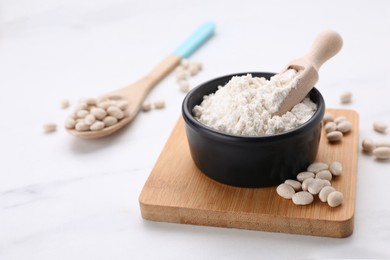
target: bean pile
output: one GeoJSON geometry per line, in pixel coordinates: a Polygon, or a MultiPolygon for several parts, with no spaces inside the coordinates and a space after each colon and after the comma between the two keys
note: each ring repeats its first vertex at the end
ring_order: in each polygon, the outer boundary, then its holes
{"type": "Polygon", "coordinates": [[[326,113],[323,118],[324,128],[327,134],[326,133],[326,138],[327,138],[329,142],[337,142],[341,141],[344,135],[351,131],[352,127],[352,123],[351,122],[347,120],[345,116],[341,116],[334,118],[332,114],[328,113],[326,113]]]}
{"type": "Polygon", "coordinates": [[[202,64],[198,62],[194,62],[187,59],[182,59],[180,64],[176,69],[176,78],[179,85],[180,92],[181,91],[185,93],[188,92],[190,88],[188,80],[189,76],[193,76],[197,75],[202,68],[202,64]]]}
{"type": "Polygon", "coordinates": [[[288,179],[277,187],[276,191],[278,195],[286,199],[292,199],[292,202],[297,205],[306,205],[311,204],[314,200],[314,196],[317,195],[322,202],[327,202],[330,207],[336,207],[341,205],[344,197],[342,193],[330,185],[333,178],[341,175],[343,170],[340,162],[335,161],[329,164],[321,162],[316,162],[309,165],[306,171],[298,173],[297,180],[288,179]]]}
{"type": "Polygon", "coordinates": [[[82,101],[77,105],[75,110],[65,121],[65,127],[68,129],[74,129],[77,131],[97,131],[102,129],[116,124],[126,116],[125,112],[129,102],[120,96],[108,96],[100,99],[88,98],[82,101]]]}

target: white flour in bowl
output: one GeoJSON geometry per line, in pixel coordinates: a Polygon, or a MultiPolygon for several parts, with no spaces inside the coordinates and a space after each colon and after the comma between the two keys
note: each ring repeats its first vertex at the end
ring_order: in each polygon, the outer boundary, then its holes
{"type": "Polygon", "coordinates": [[[225,133],[244,136],[261,136],[282,133],[302,125],[312,117],[317,108],[315,104],[307,97],[300,103],[293,107],[291,111],[281,116],[272,116],[278,109],[281,103],[291,90],[297,84],[297,73],[293,68],[281,74],[277,74],[269,80],[251,75],[233,77],[225,86],[219,86],[216,92],[204,97],[202,103],[194,107],[193,112],[198,121],[214,129],[225,133]]]}

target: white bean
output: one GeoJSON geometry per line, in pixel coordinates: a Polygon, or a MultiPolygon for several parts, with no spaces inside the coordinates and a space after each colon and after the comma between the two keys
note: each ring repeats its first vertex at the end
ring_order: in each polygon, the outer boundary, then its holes
{"type": "Polygon", "coordinates": [[[350,121],[344,120],[346,121],[343,121],[337,125],[337,130],[343,133],[345,133],[349,132],[352,128],[352,123],[350,121]]]}
{"type": "Polygon", "coordinates": [[[330,186],[326,186],[322,188],[319,194],[319,199],[323,202],[327,202],[328,195],[336,189],[330,186]]]}
{"type": "Polygon", "coordinates": [[[84,118],[85,125],[86,124],[90,126],[96,121],[96,119],[94,115],[90,114],[88,115],[84,118]]]}
{"type": "Polygon", "coordinates": [[[373,150],[373,153],[374,155],[377,159],[382,160],[390,159],[390,147],[378,147],[373,150]]]}
{"type": "Polygon", "coordinates": [[[294,204],[299,205],[307,205],[312,203],[314,199],[313,195],[306,191],[301,191],[296,193],[292,196],[292,200],[294,204]]]}
{"type": "Polygon", "coordinates": [[[77,118],[84,118],[90,113],[86,110],[78,110],[76,113],[77,118]]]}
{"type": "Polygon", "coordinates": [[[108,109],[108,107],[115,105],[115,102],[112,100],[103,100],[105,101],[100,101],[97,105],[98,108],[107,109],[108,109]]]}
{"type": "Polygon", "coordinates": [[[185,70],[181,69],[179,70],[177,70],[176,73],[176,77],[177,81],[184,80],[187,78],[187,74],[185,70]]]}
{"type": "Polygon", "coordinates": [[[187,59],[181,59],[181,60],[180,64],[181,68],[185,69],[189,67],[190,61],[187,59]]]}
{"type": "Polygon", "coordinates": [[[116,104],[118,108],[120,108],[122,110],[126,110],[128,106],[128,101],[126,100],[121,100],[117,101],[117,104],[116,104]]]}
{"type": "Polygon", "coordinates": [[[296,191],[300,190],[301,188],[301,184],[300,182],[296,180],[289,179],[284,182],[289,185],[296,191]]]}
{"type": "Polygon", "coordinates": [[[107,108],[107,114],[116,118],[119,120],[123,118],[125,115],[123,111],[119,108],[115,106],[111,106],[107,108]]]}
{"type": "Polygon", "coordinates": [[[165,107],[165,101],[161,100],[158,100],[154,102],[154,107],[157,109],[161,109],[165,107]]]}
{"type": "Polygon", "coordinates": [[[339,131],[333,131],[329,133],[326,136],[329,142],[336,142],[341,141],[342,137],[343,137],[343,133],[339,131]]]}
{"type": "Polygon", "coordinates": [[[289,185],[285,183],[283,183],[279,185],[276,190],[278,195],[286,199],[291,199],[292,197],[295,193],[295,191],[292,186],[289,185]]]}
{"type": "Polygon", "coordinates": [[[345,92],[344,92],[340,95],[340,99],[341,103],[346,104],[351,102],[352,98],[352,92],[348,91],[345,92]]]}
{"type": "Polygon", "coordinates": [[[337,128],[337,127],[336,123],[332,122],[329,122],[325,124],[324,128],[326,133],[328,133],[336,130],[337,128]]]}
{"type": "Polygon", "coordinates": [[[314,179],[308,186],[308,192],[309,192],[314,195],[318,194],[323,187],[325,186],[324,182],[320,179],[314,179]]]}
{"type": "Polygon", "coordinates": [[[189,85],[187,81],[185,80],[180,80],[179,83],[179,87],[180,91],[184,92],[185,93],[189,91],[189,85]]]}
{"type": "Polygon", "coordinates": [[[146,101],[142,104],[142,108],[141,108],[143,112],[147,112],[151,110],[152,106],[150,102],[146,101]]]}
{"type": "Polygon", "coordinates": [[[65,121],[65,127],[68,129],[73,129],[75,127],[76,123],[75,119],[72,117],[68,117],[65,121]]]}
{"type": "Polygon", "coordinates": [[[92,108],[90,112],[93,116],[95,116],[96,119],[101,120],[106,117],[107,113],[103,108],[98,107],[96,108],[92,108]]]}
{"type": "Polygon", "coordinates": [[[314,178],[315,176],[316,175],[312,172],[301,172],[296,176],[298,177],[296,177],[298,181],[302,182],[307,179],[310,178],[314,178]]]}
{"type": "Polygon", "coordinates": [[[308,190],[308,186],[314,181],[314,178],[312,177],[308,177],[310,178],[305,179],[302,183],[301,187],[303,191],[307,191],[308,190]]]}
{"type": "Polygon", "coordinates": [[[311,164],[310,164],[307,169],[307,171],[311,172],[316,173],[320,171],[327,170],[329,168],[328,164],[321,162],[316,162],[311,164]]]}
{"type": "Polygon", "coordinates": [[[327,122],[332,122],[334,119],[333,115],[329,113],[325,113],[323,119],[324,124],[329,123],[327,122]]]}
{"type": "Polygon", "coordinates": [[[78,131],[88,131],[89,129],[89,125],[85,124],[85,122],[77,122],[75,126],[75,129],[78,131]]]}
{"type": "Polygon", "coordinates": [[[189,68],[189,72],[191,76],[195,76],[199,71],[199,68],[197,66],[193,66],[192,63],[189,68]]]}
{"type": "Polygon", "coordinates": [[[371,152],[375,149],[375,145],[373,141],[373,140],[366,138],[364,140],[363,138],[362,144],[362,148],[364,152],[369,153],[373,153],[371,152]]]}
{"type": "Polygon", "coordinates": [[[318,172],[315,177],[317,179],[319,179],[331,181],[332,179],[332,175],[330,171],[328,170],[325,170],[318,172]]]}
{"type": "Polygon", "coordinates": [[[94,98],[87,98],[85,101],[85,102],[88,106],[92,106],[97,104],[97,100],[94,98]]]}
{"type": "Polygon", "coordinates": [[[380,133],[385,133],[387,129],[388,125],[385,122],[377,120],[377,121],[374,122],[373,125],[374,130],[380,133]]]}
{"type": "Polygon", "coordinates": [[[54,123],[45,123],[43,126],[43,131],[46,133],[50,133],[56,131],[57,127],[58,126],[54,123]]]}
{"type": "Polygon", "coordinates": [[[330,193],[327,198],[328,205],[332,207],[336,207],[342,204],[344,199],[343,193],[342,193],[339,191],[334,191],[330,193]]]}
{"type": "Polygon", "coordinates": [[[106,126],[105,125],[102,121],[96,121],[90,126],[90,130],[93,131],[97,131],[102,129],[106,126]]]}
{"type": "Polygon", "coordinates": [[[340,176],[342,172],[343,168],[341,163],[337,161],[333,161],[335,162],[330,163],[329,168],[330,171],[333,176],[340,176]]]}
{"type": "Polygon", "coordinates": [[[334,121],[337,125],[338,124],[346,120],[346,117],[344,116],[339,116],[335,118],[334,121]]]}
{"type": "Polygon", "coordinates": [[[108,127],[113,125],[117,123],[118,121],[118,119],[112,116],[108,116],[104,118],[103,121],[105,127],[108,127]]]}
{"type": "Polygon", "coordinates": [[[65,99],[64,98],[61,102],[61,108],[64,109],[69,107],[69,100],[65,99]]]}
{"type": "Polygon", "coordinates": [[[390,147],[390,141],[388,140],[381,140],[373,142],[376,148],[377,147],[390,147]]]}

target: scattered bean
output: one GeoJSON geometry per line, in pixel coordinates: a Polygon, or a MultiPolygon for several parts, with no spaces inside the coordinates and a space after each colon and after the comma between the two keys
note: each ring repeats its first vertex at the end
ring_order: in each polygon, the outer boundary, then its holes
{"type": "Polygon", "coordinates": [[[347,120],[345,116],[339,116],[335,118],[334,121],[336,124],[339,124],[344,121],[347,120]]]}
{"type": "Polygon", "coordinates": [[[47,133],[55,132],[57,128],[57,125],[54,123],[47,123],[43,125],[43,130],[46,134],[47,133]]]}
{"type": "Polygon", "coordinates": [[[289,179],[284,182],[289,185],[296,191],[300,190],[301,188],[301,184],[300,182],[296,180],[289,179]]]}
{"type": "Polygon", "coordinates": [[[189,91],[189,85],[187,81],[185,80],[180,80],[179,83],[179,88],[182,92],[186,92],[185,93],[189,91]]]}
{"type": "Polygon", "coordinates": [[[202,68],[202,64],[198,62],[194,62],[190,61],[187,59],[182,59],[179,66],[175,69],[177,82],[178,82],[180,91],[185,93],[189,91],[189,85],[187,81],[188,76],[194,76],[199,73],[199,72],[202,68]]]}
{"type": "Polygon", "coordinates": [[[307,191],[314,195],[317,195],[324,186],[325,186],[323,181],[320,179],[314,179],[313,181],[309,183],[307,191]]]}
{"type": "Polygon", "coordinates": [[[333,131],[329,133],[326,136],[329,142],[336,142],[341,141],[342,137],[343,137],[343,133],[339,131],[333,131]]]}
{"type": "Polygon", "coordinates": [[[152,106],[150,102],[146,101],[142,104],[142,110],[143,112],[147,112],[151,110],[152,106]]]}
{"type": "Polygon", "coordinates": [[[390,147],[378,147],[373,150],[373,153],[376,158],[380,160],[385,160],[390,159],[390,147]]]}
{"type": "Polygon", "coordinates": [[[189,67],[190,61],[187,59],[181,59],[181,60],[180,64],[183,69],[185,69],[189,67]]]}
{"type": "Polygon", "coordinates": [[[319,172],[318,172],[315,177],[317,179],[319,179],[331,181],[332,179],[332,173],[328,170],[324,170],[319,172]]]}
{"type": "Polygon", "coordinates": [[[335,176],[340,176],[342,172],[343,168],[341,163],[336,161],[332,162],[329,166],[329,169],[332,175],[335,176]]]}
{"type": "Polygon", "coordinates": [[[337,127],[336,123],[332,122],[329,122],[325,124],[324,129],[325,127],[325,132],[327,133],[335,131],[337,128],[337,127]]]}
{"type": "Polygon", "coordinates": [[[328,195],[327,199],[328,205],[332,207],[336,207],[342,204],[344,199],[343,193],[342,193],[339,191],[334,191],[329,194],[328,195]]]}
{"type": "Polygon", "coordinates": [[[158,100],[154,102],[154,107],[157,109],[161,109],[165,107],[165,101],[161,100],[158,100]]]}
{"type": "Polygon", "coordinates": [[[341,103],[346,104],[351,102],[352,98],[352,92],[348,91],[345,92],[344,92],[340,95],[340,99],[341,103]]]}
{"type": "Polygon", "coordinates": [[[388,125],[385,122],[381,121],[377,120],[379,121],[375,121],[373,124],[373,126],[374,130],[380,133],[385,133],[387,129],[388,125]]]}
{"type": "Polygon", "coordinates": [[[278,195],[286,199],[291,199],[294,194],[295,194],[295,189],[294,191],[293,187],[288,184],[284,183],[283,183],[279,185],[276,190],[278,195]]]}
{"type": "Polygon", "coordinates": [[[349,121],[346,120],[341,122],[337,125],[337,130],[343,133],[349,133],[347,132],[351,131],[352,127],[352,123],[349,121]]]}
{"type": "Polygon", "coordinates": [[[307,171],[314,173],[317,173],[321,171],[326,170],[329,168],[328,164],[320,162],[316,162],[311,164],[310,164],[307,169],[307,171]]]}
{"type": "Polygon", "coordinates": [[[315,176],[316,175],[312,172],[302,172],[298,174],[296,178],[297,178],[298,181],[302,182],[307,179],[310,178],[314,178],[315,176]]]}
{"type": "Polygon", "coordinates": [[[334,119],[332,114],[328,113],[325,113],[323,119],[324,124],[328,123],[329,122],[333,122],[334,119]]]}
{"type": "Polygon", "coordinates": [[[366,138],[364,140],[363,138],[362,144],[362,148],[364,152],[368,153],[372,153],[372,152],[375,148],[374,142],[370,139],[366,138]]]}
{"type": "Polygon", "coordinates": [[[386,140],[381,140],[373,142],[376,148],[377,147],[390,147],[390,141],[386,140]]]}
{"type": "Polygon", "coordinates": [[[301,191],[296,193],[292,196],[292,200],[294,204],[299,205],[307,205],[312,203],[314,199],[313,195],[306,191],[301,191]]]}
{"type": "Polygon", "coordinates": [[[307,191],[308,190],[308,186],[314,181],[314,178],[312,177],[310,177],[306,179],[302,182],[302,186],[301,186],[303,191],[307,191]]]}
{"type": "Polygon", "coordinates": [[[319,194],[319,199],[323,202],[327,202],[328,195],[336,189],[330,186],[326,186],[322,188],[319,194]]]}
{"type": "Polygon", "coordinates": [[[61,108],[64,109],[69,107],[69,100],[65,99],[64,98],[61,102],[61,108]]]}

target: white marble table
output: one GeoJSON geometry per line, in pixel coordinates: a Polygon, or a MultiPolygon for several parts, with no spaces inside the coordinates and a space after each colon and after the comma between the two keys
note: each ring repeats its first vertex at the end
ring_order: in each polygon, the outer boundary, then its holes
{"type": "Polygon", "coordinates": [[[1,109],[0,162],[0,259],[177,259],[255,259],[342,258],[390,258],[390,192],[390,162],[377,162],[370,156],[359,154],[354,235],[344,239],[340,239],[150,222],[143,220],[139,211],[138,199],[141,189],[179,116],[184,94],[179,91],[173,75],[169,76],[150,93],[149,100],[164,99],[167,103],[166,109],[142,114],[127,129],[112,137],[94,141],[78,140],[67,134],[62,127],[55,133],[46,135],[41,132],[42,124],[51,120],[61,125],[69,110],[60,109],[60,102],[64,97],[74,102],[81,97],[94,96],[133,81],[140,77],[167,55],[199,25],[208,20],[216,21],[217,31],[213,39],[192,56],[193,60],[202,61],[205,70],[190,80],[192,87],[211,78],[230,73],[248,71],[279,71],[287,61],[305,53],[316,33],[325,28],[334,28],[344,37],[344,47],[340,54],[323,66],[317,87],[321,90],[329,107],[355,108],[360,114],[360,139],[366,137],[390,139],[390,134],[380,135],[372,130],[372,121],[379,118],[390,124],[390,79],[389,75],[390,45],[390,1],[383,1],[191,1],[125,1],[5,0],[0,2],[0,105],[1,109]],[[353,104],[342,106],[337,98],[345,90],[353,91],[353,104]]]}

